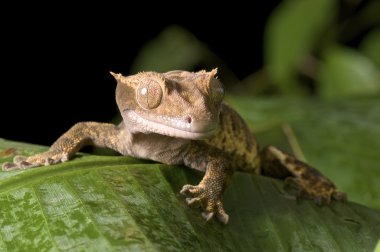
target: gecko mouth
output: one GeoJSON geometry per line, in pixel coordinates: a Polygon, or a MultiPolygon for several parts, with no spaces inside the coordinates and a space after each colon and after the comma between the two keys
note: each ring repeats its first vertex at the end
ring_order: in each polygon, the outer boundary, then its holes
{"type": "Polygon", "coordinates": [[[192,117],[188,116],[185,118],[176,118],[165,116],[160,116],[153,119],[148,117],[142,116],[133,111],[126,109],[123,114],[127,119],[135,124],[139,125],[144,132],[148,132],[160,134],[169,136],[174,137],[190,139],[205,139],[210,137],[215,131],[218,125],[217,121],[207,121],[193,120],[192,117]]]}

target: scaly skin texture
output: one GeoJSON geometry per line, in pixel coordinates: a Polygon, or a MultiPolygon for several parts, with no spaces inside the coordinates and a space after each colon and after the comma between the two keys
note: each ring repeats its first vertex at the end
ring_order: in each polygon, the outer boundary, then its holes
{"type": "Polygon", "coordinates": [[[183,165],[206,173],[198,185],[184,185],[181,191],[189,205],[200,205],[203,209],[202,216],[208,221],[214,216],[223,223],[228,223],[228,217],[223,208],[222,195],[229,177],[237,170],[285,179],[298,189],[299,194],[312,199],[319,204],[329,204],[332,199],[345,201],[345,194],[339,191],[332,182],[315,169],[273,146],[268,147],[260,151],[254,137],[241,117],[223,101],[223,85],[216,77],[216,69],[209,72],[203,71],[194,73],[185,71],[173,71],[165,73],[145,72],[126,77],[119,74],[110,73],[117,79],[116,99],[123,121],[120,125],[92,122],[82,122],[75,125],[55,142],[47,152],[28,157],[15,156],[13,163],[3,163],[3,170],[24,169],[67,161],[86,144],[109,148],[117,151],[123,155],[152,160],[168,164],[183,165]]]}

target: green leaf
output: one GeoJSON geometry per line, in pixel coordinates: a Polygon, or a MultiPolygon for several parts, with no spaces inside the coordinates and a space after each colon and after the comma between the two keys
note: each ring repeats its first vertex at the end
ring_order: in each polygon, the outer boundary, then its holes
{"type": "Polygon", "coordinates": [[[378,69],[375,66],[368,58],[356,51],[348,48],[336,46],[328,50],[325,54],[325,62],[321,64],[320,71],[318,78],[319,86],[318,84],[319,93],[323,98],[332,99],[341,98],[364,97],[379,94],[380,90],[380,77],[378,69]]]}
{"type": "Polygon", "coordinates": [[[297,83],[297,71],[298,65],[302,64],[303,60],[310,55],[322,33],[331,23],[336,11],[337,4],[337,0],[294,0],[292,1],[283,1],[272,14],[268,20],[265,35],[265,60],[270,75],[274,82],[282,92],[288,94],[303,93],[304,90],[297,83]]]}
{"type": "Polygon", "coordinates": [[[216,54],[211,51],[209,47],[184,28],[177,25],[171,25],[166,28],[154,38],[142,46],[132,65],[130,72],[134,74],[140,71],[152,71],[163,72],[170,71],[174,69],[186,69],[189,71],[202,69],[206,69],[210,70],[216,67],[220,68],[225,84],[232,83],[238,83],[239,81],[235,75],[223,61],[216,54]]]}
{"type": "Polygon", "coordinates": [[[375,249],[374,248],[374,252],[380,252],[380,238],[375,249]]]}
{"type": "Polygon", "coordinates": [[[361,43],[360,47],[366,56],[370,59],[377,65],[378,69],[380,69],[380,28],[378,28],[369,33],[363,40],[361,43]]]}
{"type": "MultiPolygon", "coordinates": [[[[74,160],[62,164],[20,171],[0,172],[0,250],[17,251],[57,251],[61,250],[84,251],[259,251],[373,251],[380,236],[380,212],[354,203],[335,203],[327,207],[319,207],[309,200],[296,200],[292,193],[286,190],[282,181],[236,172],[224,195],[225,207],[230,216],[230,222],[225,226],[214,220],[206,224],[200,214],[200,210],[188,208],[178,192],[184,184],[200,182],[202,174],[184,167],[170,166],[124,157],[78,155],[74,160]]],[[[375,205],[379,203],[378,149],[380,144],[378,130],[380,103],[375,100],[331,104],[302,100],[252,100],[239,97],[229,100],[242,113],[256,132],[262,146],[269,141],[287,149],[286,140],[279,127],[282,122],[288,122],[294,130],[308,161],[319,168],[348,193],[350,201],[359,201],[360,195],[366,197],[364,190],[368,189],[375,205]]],[[[0,163],[11,160],[14,155],[28,155],[45,150],[45,147],[0,140],[0,163]]]]}
{"type": "Polygon", "coordinates": [[[193,69],[198,65],[209,60],[218,61],[217,57],[207,48],[207,46],[200,41],[192,34],[180,26],[174,25],[166,28],[155,38],[148,42],[144,45],[135,59],[131,71],[133,73],[141,71],[151,71],[164,72],[176,69],[193,69]]]}

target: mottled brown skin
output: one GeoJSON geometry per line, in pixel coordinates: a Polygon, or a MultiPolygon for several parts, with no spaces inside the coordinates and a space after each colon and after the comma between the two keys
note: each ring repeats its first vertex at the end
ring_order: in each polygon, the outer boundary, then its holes
{"type": "Polygon", "coordinates": [[[285,179],[298,189],[299,194],[310,198],[319,204],[329,204],[331,199],[344,200],[346,195],[337,189],[333,183],[315,169],[271,145],[260,152],[254,137],[241,117],[223,101],[223,85],[216,77],[216,69],[209,72],[203,71],[194,73],[183,71],[173,71],[165,73],[145,72],[126,77],[112,73],[118,83],[116,91],[116,100],[124,121],[118,126],[106,123],[82,122],[75,125],[55,142],[47,152],[28,157],[15,156],[13,163],[3,163],[3,170],[25,169],[45,165],[49,165],[67,161],[86,144],[113,149],[124,155],[153,160],[167,164],[184,165],[206,173],[198,185],[184,185],[180,193],[187,196],[186,200],[189,205],[200,205],[203,209],[203,217],[208,221],[215,215],[223,223],[228,223],[228,216],[224,211],[221,199],[228,179],[236,170],[285,179]]]}

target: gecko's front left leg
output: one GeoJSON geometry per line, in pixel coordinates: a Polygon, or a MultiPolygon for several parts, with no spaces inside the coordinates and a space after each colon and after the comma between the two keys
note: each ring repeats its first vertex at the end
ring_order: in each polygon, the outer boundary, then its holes
{"type": "Polygon", "coordinates": [[[184,185],[181,191],[181,194],[185,195],[188,205],[193,206],[200,205],[203,209],[202,215],[208,222],[216,214],[217,219],[225,224],[228,222],[229,217],[224,210],[222,200],[222,196],[226,186],[226,182],[233,172],[229,161],[224,152],[216,148],[201,142],[196,141],[191,143],[184,156],[184,164],[189,167],[205,172],[204,177],[198,185],[184,185]]]}
{"type": "Polygon", "coordinates": [[[2,167],[4,171],[19,169],[26,169],[45,165],[49,165],[67,161],[78,151],[85,145],[94,145],[100,147],[106,147],[118,151],[122,146],[119,142],[118,135],[120,131],[119,127],[115,125],[106,123],[88,122],[82,122],[75,125],[64,134],[52,145],[48,151],[28,157],[19,156],[15,156],[13,162],[4,163],[2,167]]]}

